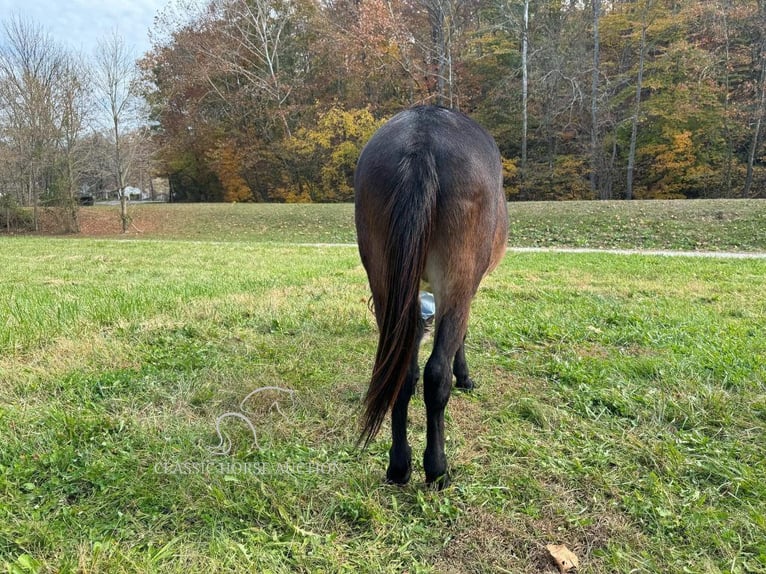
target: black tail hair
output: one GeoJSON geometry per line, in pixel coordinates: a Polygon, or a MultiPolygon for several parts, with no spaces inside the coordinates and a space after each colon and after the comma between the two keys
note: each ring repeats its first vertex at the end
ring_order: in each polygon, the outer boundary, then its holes
{"type": "Polygon", "coordinates": [[[386,207],[390,225],[385,249],[386,291],[381,317],[379,340],[373,372],[366,397],[360,440],[365,448],[378,432],[388,411],[396,400],[407,375],[415,348],[420,318],[419,290],[421,277],[425,267],[438,186],[435,159],[428,149],[406,155],[399,163],[395,185],[386,207]]]}

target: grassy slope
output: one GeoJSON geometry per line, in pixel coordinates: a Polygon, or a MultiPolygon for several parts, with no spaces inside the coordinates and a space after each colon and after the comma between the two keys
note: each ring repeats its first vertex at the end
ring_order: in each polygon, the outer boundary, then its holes
{"type": "MultiPolygon", "coordinates": [[[[695,201],[608,202],[551,202],[510,204],[510,246],[535,246],[633,248],[701,250],[766,250],[766,200],[701,200],[695,201]]],[[[199,239],[289,242],[353,242],[355,238],[353,227],[353,206],[349,204],[333,205],[220,204],[192,205],[147,204],[132,207],[134,222],[130,236],[199,239]]],[[[84,235],[118,235],[119,223],[116,207],[97,207],[81,209],[84,235]]]]}

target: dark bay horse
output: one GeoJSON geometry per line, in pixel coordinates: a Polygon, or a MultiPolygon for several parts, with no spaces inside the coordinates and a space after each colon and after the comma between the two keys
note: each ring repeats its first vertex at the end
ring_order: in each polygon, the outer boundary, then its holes
{"type": "Polygon", "coordinates": [[[428,283],[434,295],[436,308],[433,350],[424,368],[424,395],[427,418],[427,443],[424,455],[426,482],[440,488],[450,484],[444,447],[444,410],[450,396],[453,371],[459,388],[473,388],[466,363],[464,344],[470,305],[482,278],[498,264],[505,252],[508,220],[499,150],[491,136],[475,122],[459,112],[432,106],[419,106],[397,114],[374,134],[361,153],[355,172],[355,219],[360,255],[368,277],[380,336],[371,380],[365,400],[362,439],[366,445],[377,434],[388,410],[392,409],[392,445],[389,453],[388,482],[406,484],[411,475],[411,453],[406,430],[408,405],[419,377],[418,352],[424,328],[420,310],[419,292],[421,281],[428,283]]]}

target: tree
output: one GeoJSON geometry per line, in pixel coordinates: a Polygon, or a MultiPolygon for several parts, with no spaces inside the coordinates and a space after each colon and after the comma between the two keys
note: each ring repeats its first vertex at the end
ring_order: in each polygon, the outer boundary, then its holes
{"type": "Polygon", "coordinates": [[[32,22],[15,16],[4,24],[4,31],[8,41],[0,51],[0,107],[3,127],[14,149],[17,190],[21,202],[33,206],[33,228],[39,231],[39,198],[52,181],[58,132],[56,123],[58,86],[64,66],[64,55],[44,31],[32,22]]]}
{"type": "Polygon", "coordinates": [[[522,130],[521,157],[521,169],[522,189],[525,182],[527,172],[528,140],[528,89],[529,79],[528,70],[529,66],[528,57],[529,35],[529,0],[524,0],[523,7],[522,32],[522,47],[521,51],[522,57],[521,63],[522,69],[522,130]]]}
{"type": "MultiPolygon", "coordinates": [[[[521,190],[523,194],[527,181],[529,118],[529,70],[530,66],[529,59],[530,29],[530,0],[524,0],[520,4],[510,0],[501,0],[500,9],[502,20],[500,27],[510,34],[518,34],[520,59],[519,66],[521,78],[520,95],[520,117],[521,121],[520,138],[520,160],[519,175],[521,182],[521,190]],[[520,8],[522,14],[517,14],[520,8]]],[[[511,74],[516,75],[515,69],[511,74]]]]}
{"type": "MultiPolygon", "coordinates": [[[[263,98],[273,103],[276,113],[282,124],[285,133],[289,138],[290,128],[285,108],[295,83],[299,78],[289,73],[297,70],[283,69],[286,57],[285,51],[289,41],[290,27],[296,17],[295,3],[281,0],[216,0],[209,5],[213,15],[209,23],[219,28],[221,34],[206,36],[222,43],[205,46],[206,55],[220,66],[220,71],[240,77],[255,98],[263,98]]],[[[209,78],[211,85],[216,86],[215,78],[209,78]]]]}
{"type": "MultiPolygon", "coordinates": [[[[460,59],[463,32],[469,18],[467,14],[470,2],[463,0],[417,0],[417,5],[422,6],[427,16],[428,26],[430,34],[427,41],[421,47],[426,63],[425,71],[431,87],[434,104],[460,108],[457,85],[458,79],[455,67],[455,61],[460,59]]],[[[419,35],[410,30],[410,35],[414,38],[419,35]]]]}
{"type": "Polygon", "coordinates": [[[366,110],[378,120],[412,104],[438,102],[463,109],[489,127],[513,172],[511,191],[517,199],[691,197],[742,194],[746,180],[751,196],[760,188],[766,84],[758,0],[699,2],[695,0],[659,0],[567,2],[551,0],[200,0],[200,10],[166,27],[166,38],[143,63],[162,162],[177,192],[187,199],[332,200],[348,197],[347,174],[358,141],[337,139],[330,149],[300,139],[326,132],[325,117],[334,110],[366,110]]]}
{"type": "Polygon", "coordinates": [[[636,153],[636,144],[641,104],[644,68],[645,64],[647,47],[647,30],[650,23],[649,18],[649,14],[653,4],[653,0],[644,0],[641,10],[641,19],[638,68],[635,86],[635,99],[633,113],[631,117],[631,126],[630,145],[628,157],[626,188],[626,192],[625,199],[629,200],[633,199],[634,170],[636,153]]]}
{"type": "Polygon", "coordinates": [[[303,166],[301,177],[289,188],[283,188],[280,192],[284,201],[350,201],[353,197],[353,175],[355,166],[364,145],[383,122],[375,119],[368,109],[345,110],[339,107],[333,107],[321,116],[313,129],[302,128],[290,142],[290,150],[303,166]]]}
{"type": "Polygon", "coordinates": [[[86,122],[90,119],[91,105],[89,98],[89,78],[84,65],[68,55],[63,61],[59,95],[59,125],[61,161],[61,181],[59,193],[64,214],[64,230],[70,232],[79,232],[78,213],[78,192],[83,173],[86,169],[87,153],[85,149],[83,137],[86,130],[86,122]]]}
{"type": "Polygon", "coordinates": [[[244,161],[241,153],[228,142],[221,142],[218,147],[210,151],[211,161],[223,189],[224,194],[223,199],[228,202],[242,202],[252,200],[252,192],[242,174],[244,161]]]}
{"type": "Polygon", "coordinates": [[[599,94],[600,64],[600,47],[599,24],[601,8],[601,0],[591,0],[593,17],[592,21],[593,31],[593,63],[591,89],[591,122],[590,177],[589,177],[591,192],[594,197],[599,196],[604,199],[603,189],[599,186],[598,179],[599,157],[600,153],[598,108],[599,94]]]}
{"type": "Polygon", "coordinates": [[[124,144],[126,131],[138,131],[141,114],[139,92],[139,77],[134,58],[121,36],[114,32],[99,42],[95,58],[94,83],[98,101],[111,134],[113,148],[112,169],[120,203],[120,219],[123,233],[127,232],[130,222],[127,209],[126,181],[130,171],[132,158],[124,144]]]}
{"type": "Polygon", "coordinates": [[[210,27],[193,20],[182,25],[164,15],[156,24],[164,31],[169,31],[169,37],[156,45],[151,53],[141,60],[143,96],[147,102],[152,126],[152,140],[157,150],[155,158],[159,169],[168,176],[171,188],[171,199],[181,201],[220,201],[223,197],[222,187],[210,162],[210,153],[216,146],[216,139],[220,134],[233,132],[232,122],[238,111],[219,95],[219,90],[210,87],[208,67],[215,67],[198,47],[211,41],[203,37],[211,33],[210,27]]]}
{"type": "Polygon", "coordinates": [[[756,96],[752,133],[747,160],[747,169],[743,195],[746,197],[750,196],[753,182],[753,174],[757,151],[760,145],[762,125],[766,111],[766,32],[762,29],[766,22],[766,1],[758,0],[758,19],[760,31],[760,37],[756,43],[756,59],[758,74],[756,96]]]}

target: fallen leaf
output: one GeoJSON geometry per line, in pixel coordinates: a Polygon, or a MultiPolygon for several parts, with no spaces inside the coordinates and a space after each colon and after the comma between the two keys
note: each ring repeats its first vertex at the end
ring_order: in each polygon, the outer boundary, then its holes
{"type": "Polygon", "coordinates": [[[576,570],[579,566],[579,561],[576,555],[569,550],[565,545],[547,545],[546,548],[557,567],[562,574],[576,570]]]}

